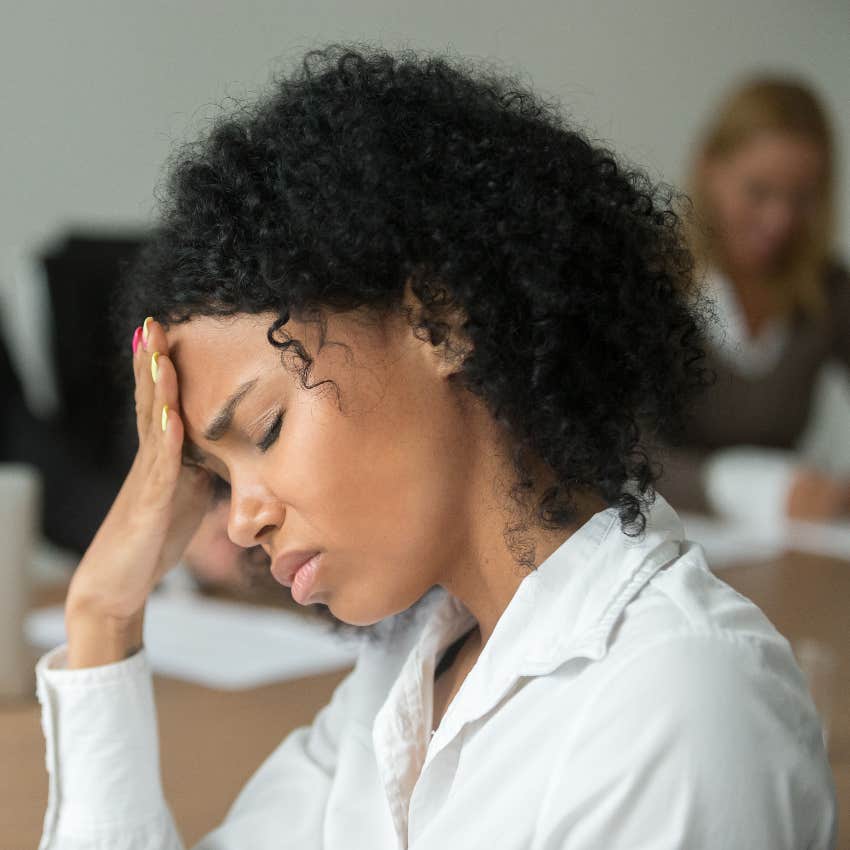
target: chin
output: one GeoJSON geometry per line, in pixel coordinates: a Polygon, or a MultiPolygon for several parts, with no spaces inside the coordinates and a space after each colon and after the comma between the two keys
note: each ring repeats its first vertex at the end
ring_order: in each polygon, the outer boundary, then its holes
{"type": "Polygon", "coordinates": [[[755,274],[769,272],[782,258],[782,248],[760,248],[750,247],[740,251],[736,261],[738,265],[749,272],[755,274]]]}
{"type": "Polygon", "coordinates": [[[360,608],[352,608],[344,606],[340,606],[331,602],[323,603],[327,611],[337,620],[347,625],[355,627],[366,627],[374,625],[387,617],[392,614],[377,614],[372,611],[365,611],[360,608]]]}
{"type": "Polygon", "coordinates": [[[363,599],[346,599],[344,594],[338,593],[327,593],[322,595],[316,600],[323,605],[334,619],[351,626],[358,627],[369,627],[407,610],[415,604],[421,596],[408,602],[395,600],[377,598],[363,599]]]}

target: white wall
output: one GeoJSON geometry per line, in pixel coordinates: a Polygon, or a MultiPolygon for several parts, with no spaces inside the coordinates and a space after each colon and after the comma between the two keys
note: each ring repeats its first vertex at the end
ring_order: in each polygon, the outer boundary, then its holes
{"type": "MultiPolygon", "coordinates": [[[[500,0],[400,3],[387,0],[245,0],[226,2],[135,0],[4,0],[0,30],[0,98],[3,129],[0,144],[0,245],[20,245],[46,235],[68,220],[115,223],[145,220],[151,209],[152,188],[173,143],[185,137],[229,95],[242,95],[262,88],[274,68],[287,67],[305,49],[331,39],[358,38],[497,59],[510,68],[523,70],[536,87],[559,98],[574,116],[634,160],[671,181],[679,178],[692,134],[724,86],[742,72],[761,67],[799,70],[818,87],[833,112],[843,159],[850,145],[850,12],[846,0],[638,0],[563,0],[559,2],[500,0]]],[[[850,194],[842,181],[840,245],[850,254],[850,194]]]]}
{"type": "Polygon", "coordinates": [[[850,132],[850,11],[847,0],[517,0],[394,2],[390,0],[185,0],[4,0],[0,5],[0,99],[3,130],[0,139],[0,253],[33,247],[69,222],[121,226],[147,222],[153,210],[152,192],[173,143],[188,137],[229,95],[242,96],[263,88],[273,70],[289,67],[306,49],[333,39],[360,39],[499,60],[508,70],[521,70],[537,89],[560,100],[577,121],[655,175],[676,183],[681,177],[693,133],[724,87],[745,71],[764,68],[799,71],[817,87],[832,112],[841,160],[838,249],[850,257],[850,194],[846,177],[850,132]]]}

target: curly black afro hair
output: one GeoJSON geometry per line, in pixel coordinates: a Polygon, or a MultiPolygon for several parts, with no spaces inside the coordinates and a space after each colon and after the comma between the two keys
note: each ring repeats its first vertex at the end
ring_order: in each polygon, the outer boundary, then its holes
{"type": "Polygon", "coordinates": [[[517,479],[513,494],[534,492],[530,458],[542,458],[558,478],[534,507],[537,521],[549,527],[565,527],[575,515],[571,494],[588,486],[618,508],[624,531],[642,532],[660,469],[646,449],[646,422],[657,432],[675,430],[691,390],[704,384],[692,265],[673,200],[682,197],[569,126],[556,108],[509,76],[440,56],[336,44],[308,52],[294,72],[278,79],[267,96],[218,120],[206,138],[181,150],[172,164],[162,200],[160,227],[126,281],[120,307],[122,337],[148,313],[167,325],[198,316],[275,311],[279,318],[269,330],[269,342],[300,355],[302,385],[308,386],[311,357],[282,327],[291,316],[320,323],[327,312],[367,307],[379,315],[399,309],[407,279],[424,307],[415,331],[436,344],[446,339],[448,309],[462,308],[463,330],[472,345],[459,377],[462,386],[482,399],[512,436],[517,479]]]}

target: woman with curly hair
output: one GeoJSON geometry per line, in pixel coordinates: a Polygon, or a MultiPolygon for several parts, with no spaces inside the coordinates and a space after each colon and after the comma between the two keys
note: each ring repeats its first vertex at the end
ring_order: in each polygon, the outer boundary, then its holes
{"type": "Polygon", "coordinates": [[[174,564],[212,501],[229,499],[228,536],[241,547],[263,547],[274,575],[301,605],[316,605],[364,636],[357,662],[312,723],[288,734],[239,794],[223,822],[197,845],[197,849],[394,848],[830,847],[836,807],[818,719],[787,643],[756,607],[709,573],[701,547],[685,539],[677,514],[653,487],[658,473],[638,422],[670,427],[703,377],[696,339],[701,321],[688,296],[691,262],[669,194],[570,127],[557,110],[508,77],[438,57],[334,45],[310,54],[263,99],[222,121],[174,162],[156,237],[126,283],[121,304],[136,326],[132,346],[140,449],[128,477],[74,576],[66,603],[67,640],[36,665],[52,783],[41,850],[106,847],[133,850],[176,850],[183,846],[161,790],[150,666],[141,640],[145,600],[160,577],[174,564]]]}

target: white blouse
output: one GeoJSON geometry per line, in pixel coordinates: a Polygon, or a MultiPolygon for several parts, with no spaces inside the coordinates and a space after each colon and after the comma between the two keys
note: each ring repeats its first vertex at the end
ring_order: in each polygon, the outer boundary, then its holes
{"type": "MultiPolygon", "coordinates": [[[[758,608],[708,571],[702,547],[684,539],[680,519],[659,494],[641,538],[624,535],[614,507],[598,512],[523,580],[431,738],[433,672],[443,650],[475,623],[467,608],[442,589],[429,595],[412,625],[391,629],[387,641],[363,646],[355,665],[311,724],[287,735],[243,788],[222,823],[195,846],[197,850],[456,850],[493,847],[502,850],[613,850],[620,848],[711,850],[829,850],[835,842],[836,798],[817,715],[789,646],[758,608]]],[[[42,656],[36,668],[49,775],[49,798],[40,850],[175,850],[183,847],[161,789],[151,673],[144,649],[128,659],[94,668],[66,670],[65,644],[42,656]]]]}
{"type": "Polygon", "coordinates": [[[762,377],[775,369],[787,345],[790,332],[788,317],[772,317],[765,321],[757,334],[752,335],[748,328],[746,318],[733,284],[719,269],[712,268],[707,271],[704,282],[705,290],[717,314],[718,322],[708,324],[707,331],[717,354],[739,374],[754,378],[762,377]]]}
{"type": "MultiPolygon", "coordinates": [[[[802,461],[797,451],[754,445],[741,445],[715,450],[703,464],[702,476],[707,500],[714,514],[734,520],[758,523],[761,527],[778,525],[786,520],[786,506],[795,473],[802,461]]],[[[718,269],[713,267],[706,272],[704,286],[716,312],[717,322],[710,323],[706,329],[716,355],[738,374],[755,380],[775,369],[788,344],[790,329],[787,317],[768,319],[755,336],[751,335],[733,283],[718,269]]]]}

